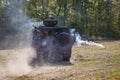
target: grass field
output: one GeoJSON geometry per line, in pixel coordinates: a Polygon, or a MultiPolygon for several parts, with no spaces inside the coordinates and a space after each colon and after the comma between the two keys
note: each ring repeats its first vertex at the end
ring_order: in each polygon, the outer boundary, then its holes
{"type": "MultiPolygon", "coordinates": [[[[74,46],[72,50],[72,58],[71,60],[72,64],[62,63],[59,65],[49,66],[45,66],[33,68],[31,72],[26,75],[22,75],[17,77],[9,77],[9,80],[120,80],[120,41],[104,41],[99,43],[103,44],[105,47],[106,48],[101,48],[94,46],[90,46],[84,45],[80,47],[78,47],[74,46]]],[[[3,58],[0,59],[1,63],[3,63],[5,59],[3,58]]],[[[4,52],[5,54],[5,51],[0,51],[0,53],[4,52]]]]}

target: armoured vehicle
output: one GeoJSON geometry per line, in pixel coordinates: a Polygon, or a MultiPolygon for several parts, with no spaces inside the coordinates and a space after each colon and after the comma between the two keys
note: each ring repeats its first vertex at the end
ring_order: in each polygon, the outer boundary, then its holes
{"type": "Polygon", "coordinates": [[[71,53],[71,49],[75,40],[74,36],[71,35],[70,30],[66,27],[61,26],[57,25],[58,21],[58,20],[52,18],[50,19],[44,20],[43,23],[44,25],[43,26],[35,27],[34,26],[33,35],[32,42],[32,46],[36,51],[36,56],[37,54],[36,58],[33,59],[32,63],[35,64],[39,65],[45,63],[56,63],[64,61],[70,61],[71,53]]]}

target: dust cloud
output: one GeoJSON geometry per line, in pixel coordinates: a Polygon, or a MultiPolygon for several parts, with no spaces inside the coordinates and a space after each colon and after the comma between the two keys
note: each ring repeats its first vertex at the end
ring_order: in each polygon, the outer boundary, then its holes
{"type": "Polygon", "coordinates": [[[33,49],[31,48],[25,48],[23,49],[17,49],[13,51],[12,52],[10,58],[7,63],[6,66],[7,71],[8,69],[8,75],[19,76],[24,75],[28,73],[32,70],[32,67],[29,65],[32,58],[33,58],[37,55],[33,54],[35,53],[33,49]]]}
{"type": "Polygon", "coordinates": [[[14,34],[10,34],[5,37],[3,41],[3,45],[5,45],[4,52],[0,51],[0,56],[2,52],[2,55],[5,54],[5,56],[2,56],[6,58],[5,65],[4,67],[0,68],[1,71],[2,69],[2,73],[6,73],[6,75],[14,76],[18,76],[26,74],[30,72],[32,68],[30,65],[30,61],[35,57],[36,57],[35,51],[34,50],[31,46],[32,32],[34,22],[26,15],[24,11],[25,5],[24,0],[14,0],[11,2],[12,1],[8,1],[9,4],[5,4],[10,7],[7,10],[6,8],[6,12],[9,12],[7,16],[9,16],[8,19],[10,20],[10,24],[12,25],[10,28],[14,29],[15,33],[14,34]],[[10,50],[7,50],[8,49],[10,50]]]}

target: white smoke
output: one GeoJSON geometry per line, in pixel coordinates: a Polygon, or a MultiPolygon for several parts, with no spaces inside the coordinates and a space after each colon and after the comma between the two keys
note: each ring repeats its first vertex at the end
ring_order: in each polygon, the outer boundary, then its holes
{"type": "Polygon", "coordinates": [[[8,41],[9,38],[10,39],[12,40],[9,40],[10,41],[11,41],[14,43],[11,44],[15,44],[14,42],[15,42],[17,42],[16,47],[15,45],[14,51],[13,49],[11,53],[10,51],[11,55],[10,53],[11,56],[9,60],[8,62],[7,60],[6,66],[6,70],[8,70],[9,75],[14,75],[14,76],[18,75],[17,76],[29,73],[31,70],[31,66],[29,65],[32,58],[34,58],[36,56],[34,51],[31,47],[31,40],[33,25],[34,23],[24,12],[25,5],[24,0],[12,0],[11,2],[7,1],[9,2],[8,6],[9,6],[8,10],[9,14],[8,13],[9,17],[10,21],[11,19],[11,23],[13,28],[17,33],[13,35],[12,34],[12,38],[11,37],[9,34],[6,38],[6,41],[8,41]]]}
{"type": "Polygon", "coordinates": [[[90,41],[84,40],[82,40],[80,34],[79,33],[74,30],[76,29],[70,29],[71,35],[75,37],[75,41],[77,46],[81,46],[82,44],[86,44],[92,46],[97,46],[103,48],[104,48],[106,47],[101,44],[90,41]]]}

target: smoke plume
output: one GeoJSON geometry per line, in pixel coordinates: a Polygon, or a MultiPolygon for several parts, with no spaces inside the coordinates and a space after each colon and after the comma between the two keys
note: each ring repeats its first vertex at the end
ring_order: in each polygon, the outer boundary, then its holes
{"type": "Polygon", "coordinates": [[[79,33],[74,30],[76,29],[70,29],[71,35],[75,37],[75,41],[77,46],[81,46],[82,44],[86,44],[92,46],[97,46],[103,48],[104,48],[106,47],[101,44],[90,41],[84,40],[82,40],[80,34],[79,33]]]}
{"type": "Polygon", "coordinates": [[[31,71],[31,68],[29,64],[32,58],[34,58],[36,56],[34,51],[31,47],[31,38],[33,26],[31,25],[33,25],[33,21],[26,15],[24,9],[25,11],[25,5],[24,0],[9,0],[7,6],[9,7],[6,10],[7,15],[9,20],[11,21],[7,23],[11,23],[10,28],[13,29],[14,33],[12,34],[10,34],[5,37],[4,44],[9,45],[14,45],[14,50],[12,50],[10,55],[11,55],[10,59],[7,61],[6,65],[6,69],[10,75],[19,75],[26,74],[31,71]]]}

